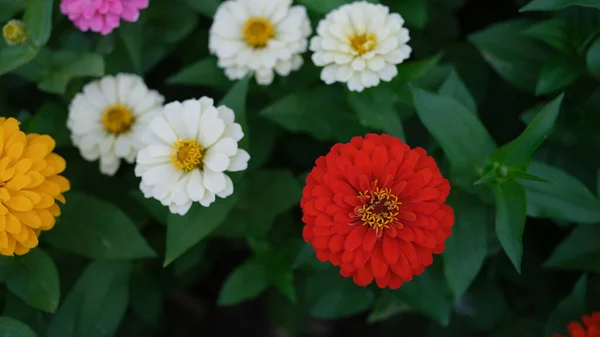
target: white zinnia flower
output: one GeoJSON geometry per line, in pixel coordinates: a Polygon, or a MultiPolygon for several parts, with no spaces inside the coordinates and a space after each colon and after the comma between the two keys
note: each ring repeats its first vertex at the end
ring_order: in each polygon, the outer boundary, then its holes
{"type": "Polygon", "coordinates": [[[366,88],[377,86],[381,80],[389,82],[397,75],[396,65],[410,57],[411,49],[406,43],[410,40],[408,30],[403,28],[404,20],[398,13],[389,13],[389,8],[383,5],[362,1],[344,5],[331,12],[318,24],[317,31],[318,35],[312,38],[309,48],[314,52],[312,59],[315,65],[324,67],[321,73],[321,78],[327,85],[336,82],[347,82],[348,90],[361,92],[366,88]]]}
{"type": "Polygon", "coordinates": [[[250,156],[246,151],[238,148],[238,141],[242,139],[244,134],[240,125],[234,122],[234,111],[224,106],[215,108],[213,100],[205,96],[198,100],[187,100],[182,103],[174,102],[165,105],[161,114],[152,120],[143,137],[145,147],[138,153],[135,175],[142,178],[140,187],[146,198],[153,197],[169,208],[172,213],[183,215],[187,213],[194,201],[206,207],[215,201],[215,195],[225,199],[233,193],[233,185],[231,179],[224,172],[245,170],[250,156]]]}
{"type": "Polygon", "coordinates": [[[83,87],[83,91],[75,96],[70,105],[67,126],[71,131],[71,138],[74,145],[79,148],[82,157],[89,161],[94,161],[100,159],[100,171],[107,175],[115,175],[123,159],[132,164],[142,144],[141,137],[151,119],[158,114],[165,99],[157,91],[149,90],[141,77],[130,74],[119,74],[115,76],[106,76],[99,80],[91,82],[83,87]]]}
{"type": "Polygon", "coordinates": [[[209,41],[209,50],[219,58],[218,65],[225,70],[226,76],[231,80],[243,79],[248,73],[254,74],[257,83],[261,85],[270,85],[274,78],[274,71],[281,76],[286,76],[292,71],[298,70],[304,62],[300,54],[307,50],[308,38],[312,31],[305,7],[301,6],[292,6],[292,0],[230,0],[222,3],[217,10],[210,32],[209,41]]]}

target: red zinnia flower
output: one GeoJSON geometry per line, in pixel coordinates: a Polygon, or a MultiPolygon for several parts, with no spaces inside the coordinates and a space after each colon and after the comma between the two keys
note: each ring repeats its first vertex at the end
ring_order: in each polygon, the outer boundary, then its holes
{"type": "MultiPolygon", "coordinates": [[[[570,337],[600,337],[600,312],[596,312],[591,315],[584,315],[582,318],[585,326],[584,326],[578,322],[571,322],[567,327],[568,333],[570,337]]],[[[554,334],[553,337],[565,337],[562,335],[558,334],[554,334]]]]}
{"type": "Polygon", "coordinates": [[[450,191],[450,184],[441,174],[433,158],[426,155],[425,149],[419,148],[412,149],[397,138],[387,135],[368,134],[365,138],[355,136],[348,144],[336,144],[326,156],[320,157],[312,171],[307,177],[301,204],[305,226],[303,230],[304,240],[312,245],[321,261],[329,261],[336,266],[340,266],[340,273],[345,277],[352,277],[356,285],[365,286],[375,280],[380,288],[399,288],[403,282],[410,281],[414,275],[420,275],[433,261],[432,254],[440,254],[445,248],[444,241],[450,234],[454,218],[453,209],[444,203],[450,191]]]}

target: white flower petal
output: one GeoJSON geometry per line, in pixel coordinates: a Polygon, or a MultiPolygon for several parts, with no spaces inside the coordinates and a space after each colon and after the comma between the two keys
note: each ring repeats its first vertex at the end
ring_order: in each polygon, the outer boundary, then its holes
{"type": "Polygon", "coordinates": [[[173,144],[178,140],[177,136],[165,118],[160,116],[152,120],[150,126],[154,134],[155,135],[167,144],[173,144]]]}
{"type": "Polygon", "coordinates": [[[163,109],[163,113],[165,118],[168,122],[172,129],[175,133],[178,139],[192,139],[192,133],[188,132],[188,128],[186,127],[185,122],[183,118],[183,105],[179,102],[172,102],[165,105],[163,109]]]}
{"type": "Polygon", "coordinates": [[[149,185],[154,185],[159,184],[165,180],[174,170],[173,166],[169,163],[164,164],[156,165],[150,167],[142,176],[144,182],[149,185]]]}
{"type": "Polygon", "coordinates": [[[209,51],[219,58],[218,66],[223,68],[227,77],[232,80],[238,80],[250,73],[255,75],[255,81],[261,85],[267,85],[273,82],[275,70],[279,75],[285,76],[294,68],[281,65],[281,61],[288,60],[294,56],[305,51],[308,44],[308,38],[311,33],[311,25],[305,8],[301,6],[292,6],[292,0],[233,0],[223,2],[218,8],[209,32],[209,51]],[[266,18],[275,30],[275,35],[266,41],[264,47],[256,48],[245,40],[243,33],[244,25],[251,17],[259,17],[266,18]]]}
{"type": "Polygon", "coordinates": [[[203,178],[204,184],[207,190],[212,193],[217,193],[222,191],[226,188],[226,184],[225,175],[221,172],[216,172],[209,169],[205,167],[203,171],[203,178]]]}
{"type": "Polygon", "coordinates": [[[236,171],[242,171],[246,169],[247,169],[250,156],[246,151],[242,149],[238,149],[237,153],[230,159],[229,168],[228,166],[227,171],[235,172],[236,171]]]}
{"type": "Polygon", "coordinates": [[[234,188],[233,183],[230,177],[226,175],[225,174],[226,184],[226,188],[222,191],[216,194],[221,198],[226,198],[231,195],[233,194],[234,188]]]}
{"type": "Polygon", "coordinates": [[[186,134],[189,139],[197,139],[199,130],[199,124],[201,113],[201,106],[199,100],[187,100],[183,102],[183,110],[182,114],[184,123],[187,131],[186,134]]]}
{"type": "Polygon", "coordinates": [[[225,129],[225,124],[222,119],[208,115],[207,113],[204,113],[201,118],[200,125],[200,131],[198,139],[201,145],[206,148],[211,146],[213,144],[220,138],[223,133],[225,129]]]}
{"type": "Polygon", "coordinates": [[[196,201],[200,201],[204,197],[205,193],[205,187],[204,187],[202,175],[197,168],[189,173],[190,177],[187,187],[187,193],[191,200],[196,201]]]}
{"type": "Polygon", "coordinates": [[[208,149],[207,154],[212,153],[222,153],[230,157],[235,155],[237,153],[238,145],[236,139],[225,137],[220,139],[212,146],[208,149]]]}
{"type": "Polygon", "coordinates": [[[209,192],[207,191],[204,196],[199,202],[202,206],[207,207],[211,204],[216,200],[215,195],[215,193],[209,192]]]}
{"type": "Polygon", "coordinates": [[[217,172],[221,172],[225,171],[228,167],[230,162],[230,158],[225,154],[212,151],[209,151],[204,158],[203,162],[206,167],[213,171],[217,172]]]}
{"type": "Polygon", "coordinates": [[[349,90],[361,92],[366,88],[377,86],[382,81],[388,82],[397,74],[397,70],[391,68],[389,64],[398,64],[409,58],[412,50],[406,43],[410,40],[409,31],[403,27],[404,21],[400,15],[389,12],[389,8],[383,5],[370,3],[362,0],[343,5],[327,14],[325,18],[318,23],[317,30],[317,35],[311,39],[310,49],[314,52],[311,57],[315,65],[322,67],[321,78],[327,85],[336,82],[346,82],[349,90]]]}

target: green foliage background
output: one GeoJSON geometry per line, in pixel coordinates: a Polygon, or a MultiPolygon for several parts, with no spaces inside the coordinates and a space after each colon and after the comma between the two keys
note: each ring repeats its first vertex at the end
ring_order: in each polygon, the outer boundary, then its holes
{"type": "MultiPolygon", "coordinates": [[[[18,117],[25,131],[51,134],[68,163],[65,175],[73,185],[57,227],[41,236],[41,245],[23,257],[0,258],[1,300],[0,335],[24,337],[167,336],[227,336],[239,333],[261,336],[276,331],[286,336],[316,336],[314,324],[348,336],[548,336],[564,330],[568,321],[600,308],[600,212],[598,169],[600,165],[600,0],[380,0],[405,18],[411,33],[412,59],[398,66],[399,75],[392,81],[361,93],[349,93],[343,85],[325,86],[307,52],[303,68],[267,87],[259,87],[250,79],[230,83],[208,53],[208,28],[220,0],[152,0],[136,24],[124,23],[109,36],[79,32],[58,10],[58,0],[0,0],[0,22],[21,17],[29,27],[30,40],[22,46],[0,46],[0,115],[18,117]],[[446,250],[424,274],[394,291],[357,287],[328,264],[318,262],[311,248],[302,242],[299,202],[305,177],[317,157],[326,153],[332,145],[369,132],[384,132],[426,149],[437,161],[453,187],[449,201],[458,216],[446,250]],[[87,163],[71,145],[66,123],[68,103],[89,79],[120,72],[136,72],[170,101],[210,96],[236,110],[247,134],[243,145],[252,155],[248,171],[235,177],[235,194],[206,208],[195,207],[184,217],[171,215],[156,201],[143,198],[130,166],[123,167],[115,178],[100,175],[97,163],[87,163]]],[[[349,0],[296,0],[308,8],[313,26],[328,12],[349,0]]]]}

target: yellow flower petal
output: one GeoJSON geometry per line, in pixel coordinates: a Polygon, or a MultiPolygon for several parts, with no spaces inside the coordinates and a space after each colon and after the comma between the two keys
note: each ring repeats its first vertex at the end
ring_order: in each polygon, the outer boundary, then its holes
{"type": "Polygon", "coordinates": [[[4,202],[4,205],[13,210],[22,212],[29,211],[33,209],[33,202],[29,199],[24,196],[20,195],[13,195],[10,199],[4,202]]]}
{"type": "Polygon", "coordinates": [[[21,195],[31,200],[34,205],[34,209],[38,203],[42,201],[42,198],[40,193],[38,193],[26,190],[22,190],[18,192],[21,195]]]}
{"type": "Polygon", "coordinates": [[[18,191],[24,188],[31,182],[31,178],[25,175],[21,175],[14,177],[4,186],[9,189],[14,191],[18,191]]]}
{"type": "Polygon", "coordinates": [[[0,232],[2,232],[6,230],[6,216],[2,215],[0,215],[0,232]]]}
{"type": "Polygon", "coordinates": [[[44,182],[35,188],[30,191],[41,193],[44,193],[54,197],[60,194],[61,193],[60,186],[56,183],[55,183],[48,179],[45,179],[44,182]]]}
{"type": "Polygon", "coordinates": [[[20,160],[12,167],[14,167],[16,171],[16,175],[22,175],[29,171],[32,166],[33,162],[31,159],[24,158],[20,160]]]}
{"type": "Polygon", "coordinates": [[[1,231],[0,234],[0,249],[6,249],[8,246],[8,237],[6,232],[5,231],[1,231]]]}
{"type": "Polygon", "coordinates": [[[38,237],[30,228],[29,230],[28,237],[26,241],[25,242],[21,242],[25,247],[30,248],[30,249],[35,247],[39,244],[38,237]]]}
{"type": "Polygon", "coordinates": [[[31,171],[27,173],[27,176],[31,178],[31,182],[28,184],[27,188],[33,188],[38,186],[44,182],[45,178],[43,175],[38,172],[32,171],[31,171]]]}
{"type": "MultiPolygon", "coordinates": [[[[31,211],[27,212],[14,212],[13,215],[15,215],[21,222],[23,224],[32,228],[39,228],[42,226],[42,222],[37,212],[35,211],[31,211]]],[[[21,240],[19,240],[19,242],[24,242],[21,240]]]]}
{"type": "Polygon", "coordinates": [[[49,207],[48,209],[53,216],[56,217],[60,216],[61,212],[59,207],[56,203],[49,207]]]}
{"type": "Polygon", "coordinates": [[[8,240],[7,247],[2,250],[2,255],[13,256],[16,244],[16,241],[13,235],[8,234],[7,236],[8,240]]]}
{"type": "Polygon", "coordinates": [[[49,210],[45,209],[43,210],[39,210],[38,213],[40,217],[42,224],[40,228],[42,230],[48,230],[54,227],[56,220],[49,210]]]}
{"type": "Polygon", "coordinates": [[[40,171],[40,173],[46,176],[54,175],[62,173],[65,170],[66,166],[66,161],[61,157],[53,153],[52,153],[47,156],[46,155],[47,166],[44,170],[40,171]]]}
{"type": "Polygon", "coordinates": [[[41,171],[46,168],[47,164],[46,160],[41,158],[34,158],[32,159],[32,165],[31,170],[33,171],[37,171],[37,172],[41,171]]]}
{"type": "Polygon", "coordinates": [[[24,144],[25,143],[17,142],[11,145],[12,146],[7,147],[6,156],[11,159],[11,162],[14,162],[18,160],[22,156],[24,149],[24,144]]]}
{"type": "Polygon", "coordinates": [[[29,252],[30,250],[30,248],[28,248],[21,244],[17,242],[15,248],[14,253],[19,256],[23,255],[29,252]]]}
{"type": "Polygon", "coordinates": [[[9,213],[8,213],[6,217],[7,222],[6,225],[6,230],[7,232],[12,234],[16,234],[20,233],[22,227],[20,222],[13,214],[9,213]]]}
{"type": "Polygon", "coordinates": [[[0,172],[1,172],[5,171],[10,163],[10,158],[6,157],[0,159],[0,172]]]}
{"type": "Polygon", "coordinates": [[[39,193],[40,194],[36,194],[40,197],[40,201],[34,204],[34,208],[39,209],[46,209],[51,206],[55,203],[55,199],[47,194],[39,193]]]}
{"type": "Polygon", "coordinates": [[[24,150],[22,154],[22,157],[27,158],[43,158],[49,153],[48,148],[48,146],[42,143],[37,143],[39,144],[33,144],[29,146],[25,149],[24,150]]]}
{"type": "Polygon", "coordinates": [[[0,173],[0,182],[5,182],[12,178],[13,177],[16,170],[12,167],[10,168],[9,168],[0,173]]]}
{"type": "Polygon", "coordinates": [[[46,178],[46,179],[55,183],[59,185],[60,187],[61,192],[65,192],[70,190],[70,183],[65,177],[57,175],[58,176],[51,176],[46,178]]]}
{"type": "Polygon", "coordinates": [[[27,239],[31,230],[26,226],[22,226],[22,230],[17,234],[13,235],[17,241],[22,243],[27,241],[27,239]]]}

